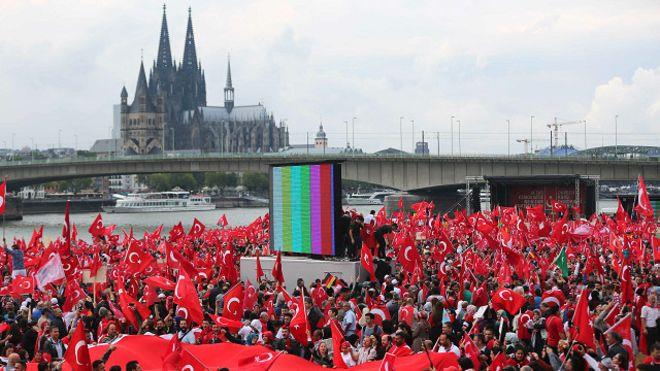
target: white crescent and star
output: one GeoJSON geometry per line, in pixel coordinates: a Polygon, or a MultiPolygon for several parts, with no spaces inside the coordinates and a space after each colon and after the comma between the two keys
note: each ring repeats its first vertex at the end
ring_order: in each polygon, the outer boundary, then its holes
{"type": "Polygon", "coordinates": [[[260,363],[266,363],[273,359],[273,357],[274,357],[272,353],[264,353],[254,357],[255,362],[260,363]],[[266,356],[265,358],[262,356],[266,356]]]}
{"type": "Polygon", "coordinates": [[[177,299],[180,299],[184,297],[179,294],[179,290],[182,279],[186,278],[182,275],[179,275],[176,286],[175,287],[174,294],[177,299]]]}
{"type": "Polygon", "coordinates": [[[231,307],[234,302],[239,304],[238,305],[240,306],[240,300],[237,298],[236,297],[229,299],[229,301],[227,303],[227,308],[232,314],[236,315],[238,314],[237,310],[232,310],[231,307]]]}
{"type": "Polygon", "coordinates": [[[84,364],[80,362],[79,351],[81,347],[85,345],[85,341],[83,340],[79,340],[75,345],[74,349],[74,353],[77,365],[83,366],[84,364]]]}
{"type": "Polygon", "coordinates": [[[404,256],[405,260],[410,261],[412,261],[410,257],[409,258],[408,253],[412,250],[412,246],[409,246],[405,248],[404,252],[404,256]]]}
{"type": "Polygon", "coordinates": [[[186,319],[188,319],[189,315],[187,308],[183,307],[179,307],[177,311],[178,314],[180,312],[184,314],[182,317],[186,319]]]}
{"type": "Polygon", "coordinates": [[[508,290],[504,290],[499,293],[500,298],[506,301],[512,301],[513,299],[513,297],[510,291],[508,290]],[[508,298],[504,295],[505,293],[508,294],[508,298]]]}

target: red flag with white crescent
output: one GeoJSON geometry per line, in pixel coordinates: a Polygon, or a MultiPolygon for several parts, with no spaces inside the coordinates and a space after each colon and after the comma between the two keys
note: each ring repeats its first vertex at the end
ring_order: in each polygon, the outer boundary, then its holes
{"type": "Polygon", "coordinates": [[[364,268],[370,275],[371,281],[375,281],[376,277],[375,276],[375,270],[373,256],[371,250],[367,244],[363,242],[361,250],[360,259],[361,263],[364,268]]]}
{"type": "Polygon", "coordinates": [[[79,320],[75,330],[70,339],[67,350],[64,357],[66,361],[74,371],[92,371],[92,366],[91,359],[86,340],[86,334],[83,320],[79,320]]]}
{"type": "Polygon", "coordinates": [[[0,184],[0,215],[4,215],[6,208],[6,180],[1,183],[0,184]]]}
{"type": "Polygon", "coordinates": [[[225,294],[224,297],[223,311],[222,313],[223,317],[233,320],[239,320],[242,318],[244,311],[244,289],[242,284],[238,283],[225,294]]]}

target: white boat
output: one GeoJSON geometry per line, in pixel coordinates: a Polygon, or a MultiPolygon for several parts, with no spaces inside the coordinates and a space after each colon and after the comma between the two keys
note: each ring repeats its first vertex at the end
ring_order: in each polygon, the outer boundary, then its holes
{"type": "Polygon", "coordinates": [[[169,192],[147,193],[128,194],[128,196],[113,195],[117,200],[115,206],[104,206],[103,211],[111,213],[136,213],[159,212],[194,211],[206,211],[215,209],[216,205],[212,203],[210,197],[198,195],[192,195],[188,192],[182,191],[173,191],[169,192]]]}
{"type": "Polygon", "coordinates": [[[377,191],[372,193],[355,193],[351,194],[346,197],[346,205],[384,205],[384,198],[388,195],[396,193],[395,191],[377,191]]]}

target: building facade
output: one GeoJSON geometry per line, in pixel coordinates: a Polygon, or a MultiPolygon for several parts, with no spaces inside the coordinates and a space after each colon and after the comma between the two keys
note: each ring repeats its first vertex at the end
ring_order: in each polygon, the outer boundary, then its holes
{"type": "Polygon", "coordinates": [[[188,20],[182,62],[178,65],[172,59],[165,6],[164,5],[157,59],[153,63],[147,79],[142,63],[134,100],[130,105],[126,102],[128,94],[123,88],[121,96],[121,136],[122,150],[124,154],[150,154],[159,153],[165,150],[192,150],[206,152],[277,152],[288,145],[288,131],[282,123],[276,124],[272,113],[268,113],[263,104],[240,106],[234,105],[234,88],[232,84],[231,69],[228,61],[223,106],[207,106],[206,97],[206,83],[204,71],[197,58],[191,12],[189,7],[188,20]]]}

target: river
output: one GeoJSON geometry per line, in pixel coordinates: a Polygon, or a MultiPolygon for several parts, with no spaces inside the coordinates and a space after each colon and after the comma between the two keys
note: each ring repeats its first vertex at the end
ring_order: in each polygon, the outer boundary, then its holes
{"type": "MultiPolygon", "coordinates": [[[[268,208],[229,208],[206,211],[142,213],[102,213],[105,226],[113,224],[117,226],[116,233],[121,234],[121,229],[128,230],[132,227],[136,236],[142,236],[144,231],[151,231],[162,224],[165,232],[177,223],[182,222],[186,230],[192,225],[194,217],[206,225],[215,227],[216,223],[221,216],[225,213],[229,226],[247,225],[259,216],[263,216],[268,212],[268,208]]],[[[63,214],[52,214],[25,215],[21,221],[6,221],[6,234],[8,242],[15,237],[23,237],[28,241],[34,229],[44,226],[44,240],[48,241],[54,239],[61,234],[64,220],[63,214]]],[[[80,238],[89,241],[88,228],[98,213],[77,213],[70,216],[71,223],[75,224],[80,238]]],[[[368,213],[370,209],[378,210],[381,206],[349,206],[363,213],[368,213]]]]}
{"type": "MultiPolygon", "coordinates": [[[[166,231],[181,221],[187,230],[192,224],[194,218],[198,218],[201,222],[208,226],[213,226],[224,213],[226,215],[229,226],[247,225],[259,216],[263,216],[268,212],[268,208],[229,208],[202,212],[197,211],[169,213],[165,212],[153,213],[102,213],[105,226],[113,224],[117,226],[117,233],[121,233],[121,228],[127,231],[132,227],[136,236],[142,236],[144,231],[151,231],[162,224],[166,231]]],[[[46,241],[54,239],[61,234],[64,219],[62,214],[41,214],[37,215],[25,215],[22,221],[6,221],[6,234],[8,242],[14,237],[23,237],[28,241],[34,229],[44,226],[44,237],[46,241]]],[[[79,237],[89,241],[88,228],[98,213],[77,213],[70,216],[71,222],[77,226],[79,237]]],[[[615,210],[617,205],[616,200],[606,200],[600,199],[600,209],[606,208],[610,211],[615,210]]],[[[381,206],[344,206],[365,214],[371,209],[378,210],[381,206]]]]}

